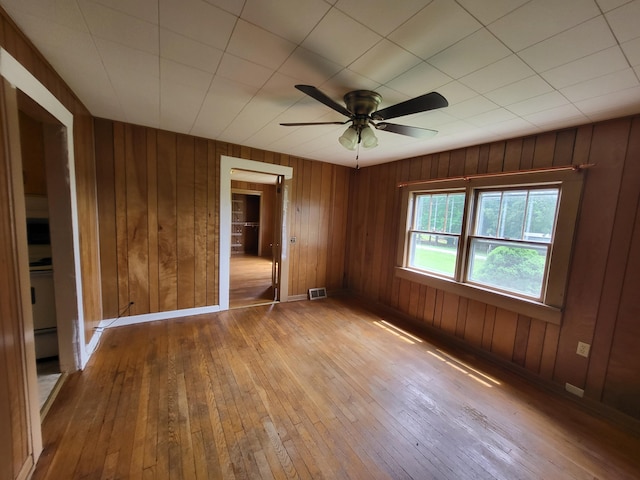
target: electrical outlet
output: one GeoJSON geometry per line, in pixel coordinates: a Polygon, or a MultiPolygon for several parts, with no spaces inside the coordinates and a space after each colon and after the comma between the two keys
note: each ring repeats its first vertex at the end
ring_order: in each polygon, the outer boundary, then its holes
{"type": "Polygon", "coordinates": [[[290,238],[290,243],[292,244],[296,244],[297,238],[294,236],[290,238]]]}
{"type": "Polygon", "coordinates": [[[590,344],[587,344],[579,341],[577,347],[576,353],[581,356],[588,358],[590,349],[590,344]]]}

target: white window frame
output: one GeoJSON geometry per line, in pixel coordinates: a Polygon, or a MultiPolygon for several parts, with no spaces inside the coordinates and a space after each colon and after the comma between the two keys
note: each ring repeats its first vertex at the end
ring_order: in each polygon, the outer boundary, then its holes
{"type": "Polygon", "coordinates": [[[565,167],[550,170],[485,175],[421,182],[402,186],[402,205],[396,267],[396,275],[401,278],[426,285],[549,322],[560,325],[564,305],[575,227],[580,204],[583,180],[582,171],[577,168],[565,167]],[[560,190],[558,202],[555,232],[541,301],[531,299],[477,284],[466,282],[467,266],[473,223],[475,219],[475,204],[478,191],[492,189],[530,188],[540,186],[557,186],[560,190]],[[412,227],[413,199],[416,193],[440,193],[456,191],[465,190],[466,194],[462,230],[459,240],[455,275],[453,279],[408,267],[409,241],[409,232],[412,227]]]}

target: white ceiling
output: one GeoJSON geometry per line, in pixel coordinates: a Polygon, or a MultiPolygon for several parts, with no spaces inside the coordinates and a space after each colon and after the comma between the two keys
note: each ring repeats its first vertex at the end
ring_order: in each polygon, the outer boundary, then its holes
{"type": "Polygon", "coordinates": [[[333,0],[0,0],[1,4],[94,115],[354,167],[356,153],[343,149],[337,141],[345,126],[282,127],[279,122],[345,121],[344,117],[293,88],[300,83],[315,86],[340,103],[347,90],[373,89],[383,95],[382,108],[434,90],[448,98],[449,108],[398,118],[392,122],[439,130],[438,136],[425,141],[378,130],[379,147],[360,151],[360,166],[621,116],[640,112],[640,0],[333,0]]]}

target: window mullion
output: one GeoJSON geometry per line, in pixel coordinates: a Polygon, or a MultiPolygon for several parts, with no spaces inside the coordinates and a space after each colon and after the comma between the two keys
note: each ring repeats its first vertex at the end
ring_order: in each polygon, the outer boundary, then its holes
{"type": "Polygon", "coordinates": [[[472,207],[475,202],[473,197],[474,193],[470,185],[465,188],[464,205],[462,219],[461,231],[458,243],[457,258],[457,262],[455,274],[455,280],[458,282],[464,282],[467,265],[469,238],[469,232],[472,227],[471,214],[472,216],[472,207]]]}

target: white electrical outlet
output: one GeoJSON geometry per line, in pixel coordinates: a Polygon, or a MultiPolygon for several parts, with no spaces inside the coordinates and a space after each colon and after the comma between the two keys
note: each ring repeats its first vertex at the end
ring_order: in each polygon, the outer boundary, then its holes
{"type": "Polygon", "coordinates": [[[587,344],[579,341],[577,347],[576,353],[581,356],[588,358],[590,349],[590,344],[587,344]]]}

